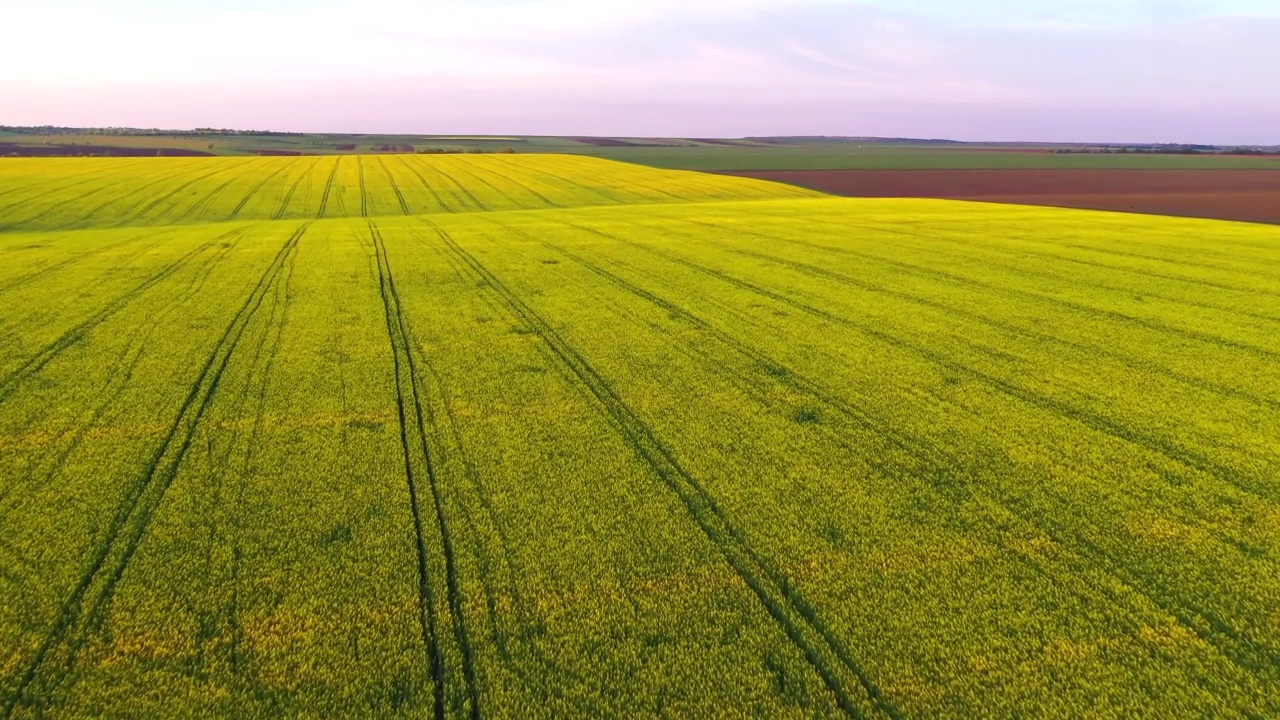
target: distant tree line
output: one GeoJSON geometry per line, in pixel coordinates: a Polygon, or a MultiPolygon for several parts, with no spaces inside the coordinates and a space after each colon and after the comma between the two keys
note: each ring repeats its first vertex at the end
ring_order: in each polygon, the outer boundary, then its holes
{"type": "Polygon", "coordinates": [[[99,128],[78,128],[58,126],[0,126],[0,131],[18,134],[41,135],[98,135],[121,136],[208,136],[212,135],[235,136],[255,136],[300,137],[306,133],[259,130],[245,130],[202,128],[190,130],[179,130],[152,128],[107,127],[99,128]]]}
{"type": "Polygon", "coordinates": [[[1154,145],[1119,146],[1106,145],[1100,146],[1055,148],[1048,151],[1055,154],[1150,154],[1173,155],[1272,155],[1280,153],[1280,148],[1266,148],[1255,146],[1241,146],[1233,147],[1193,144],[1156,144],[1154,145]]]}

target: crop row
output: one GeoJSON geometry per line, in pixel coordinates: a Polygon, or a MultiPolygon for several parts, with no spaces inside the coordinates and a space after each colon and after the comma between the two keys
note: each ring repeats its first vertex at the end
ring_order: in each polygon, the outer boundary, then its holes
{"type": "Polygon", "coordinates": [[[181,159],[169,158],[146,162],[87,159],[49,164],[14,162],[27,172],[0,173],[0,231],[181,225],[240,220],[350,218],[630,204],[819,197],[810,191],[741,178],[626,166],[583,157],[546,155],[469,158],[407,156],[181,159]],[[93,167],[110,167],[110,173],[92,173],[93,167]]]}

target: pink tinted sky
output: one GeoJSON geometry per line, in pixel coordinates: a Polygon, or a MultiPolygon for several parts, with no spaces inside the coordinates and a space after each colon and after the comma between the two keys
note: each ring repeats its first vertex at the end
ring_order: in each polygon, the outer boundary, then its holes
{"type": "Polygon", "coordinates": [[[961,139],[1186,142],[1280,144],[1280,0],[1069,0],[864,0],[648,0],[644,2],[585,0],[277,0],[165,3],[154,0],[68,0],[5,10],[9,28],[25,28],[0,44],[0,124],[113,125],[182,128],[205,126],[307,131],[718,136],[810,134],[942,137],[961,139]]]}

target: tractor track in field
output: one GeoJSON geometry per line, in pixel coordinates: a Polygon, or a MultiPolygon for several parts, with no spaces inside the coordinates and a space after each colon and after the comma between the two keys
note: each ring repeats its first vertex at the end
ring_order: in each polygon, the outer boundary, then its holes
{"type": "MultiPolygon", "coordinates": [[[[76,196],[58,201],[31,217],[0,227],[0,231],[6,231],[46,218],[50,213],[70,205],[76,206],[82,201],[101,193],[108,192],[115,189],[114,184],[100,184],[100,186],[76,196]]],[[[160,169],[150,173],[142,173],[140,177],[132,178],[143,184],[122,196],[116,196],[101,205],[109,205],[114,201],[124,199],[173,177],[172,173],[165,169],[160,169]]]]}
{"type": "Polygon", "coordinates": [[[482,211],[489,211],[490,209],[483,203],[478,198],[470,189],[458,181],[439,167],[433,167],[436,173],[447,180],[472,202],[473,206],[482,211]]]}
{"type": "MultiPolygon", "coordinates": [[[[1064,566],[1084,559],[1121,586],[1147,600],[1150,605],[1164,612],[1230,659],[1234,649],[1223,646],[1217,637],[1206,637],[1201,622],[1198,626],[1194,617],[1209,618],[1209,624],[1216,632],[1226,625],[1215,616],[1200,609],[1171,608],[1158,598],[1169,596],[1162,586],[1155,596],[1140,584],[1151,580],[1121,572],[1124,564],[1081,534],[1034,519],[1043,513],[1027,504],[988,490],[982,477],[991,470],[981,465],[970,467],[961,460],[962,473],[956,474],[956,466],[936,460],[949,452],[937,443],[904,433],[874,418],[821,382],[800,374],[756,347],[743,342],[681,306],[635,284],[584,257],[541,240],[541,245],[561,254],[605,280],[611,286],[642,299],[707,334],[727,348],[745,358],[768,378],[852,420],[856,425],[914,460],[921,469],[944,476],[964,478],[965,491],[979,496],[1026,527],[1036,529],[1070,556],[1064,566]],[[1083,545],[1086,552],[1071,549],[1083,545]]],[[[1048,565],[1044,559],[1014,551],[1012,558],[1081,598],[1099,600],[1110,604],[1139,627],[1143,624],[1131,600],[1111,588],[1090,586],[1068,572],[1048,565]]],[[[836,444],[859,455],[867,454],[867,447],[854,447],[839,429],[819,424],[836,444]]],[[[866,461],[885,478],[893,478],[899,471],[885,463],[876,452],[866,461]]],[[[1007,537],[971,525],[967,530],[981,535],[996,547],[1007,547],[1007,537]]],[[[712,367],[717,356],[696,345],[691,351],[712,367]]],[[[733,376],[741,389],[748,392],[757,386],[759,379],[733,376]]],[[[510,226],[512,231],[534,241],[538,240],[510,226]]],[[[1248,667],[1248,661],[1237,657],[1237,665],[1248,667]]],[[[590,231],[585,227],[566,222],[567,226],[590,231]]],[[[759,399],[765,405],[771,404],[767,397],[759,399]]],[[[654,274],[632,270],[653,278],[654,274]]],[[[1152,643],[1148,643],[1152,651],[1159,649],[1152,643]]],[[[1196,678],[1203,686],[1205,678],[1196,678]]],[[[1236,632],[1231,639],[1240,640],[1236,632]]]]}
{"type": "MultiPolygon", "coordinates": [[[[252,405],[253,422],[243,451],[232,465],[241,431],[232,429],[224,451],[213,467],[229,471],[216,473],[206,512],[208,537],[204,554],[206,587],[202,598],[218,598],[215,579],[220,579],[213,558],[221,528],[224,541],[231,549],[229,572],[230,597],[217,613],[230,637],[221,644],[233,672],[238,675],[241,671],[240,648],[244,640],[239,604],[241,566],[243,555],[241,537],[245,524],[244,516],[246,487],[258,468],[258,452],[265,422],[270,384],[287,324],[291,302],[291,290],[297,255],[296,251],[288,259],[283,280],[275,283],[270,302],[271,314],[264,319],[268,324],[244,364],[251,369],[237,396],[228,403],[225,412],[243,415],[252,405]],[[224,490],[229,476],[234,476],[234,492],[231,501],[224,500],[224,490]],[[226,522],[216,522],[215,510],[226,507],[226,522]]],[[[197,666],[203,668],[214,638],[211,634],[198,637],[197,666]]],[[[209,444],[209,457],[213,456],[212,443],[209,444]]]]}
{"type": "MultiPolygon", "coordinates": [[[[764,237],[769,237],[771,241],[783,242],[808,249],[849,256],[891,267],[904,272],[931,280],[938,280],[964,286],[981,288],[985,291],[1019,302],[1027,300],[1065,308],[1069,311],[1124,324],[1131,324],[1150,331],[1253,354],[1268,359],[1280,359],[1280,353],[1193,330],[1187,330],[1153,320],[1095,307],[1036,292],[1003,286],[958,274],[848,249],[816,244],[794,239],[761,235],[762,234],[733,227],[732,231],[764,237]]],[[[1033,273],[1019,268],[1014,274],[1045,277],[1040,273],[1033,273]]],[[[1246,312],[1236,313],[1276,322],[1273,318],[1246,312]]],[[[1210,307],[1213,311],[1230,314],[1237,311],[1210,307]]],[[[1083,282],[1083,284],[1114,291],[1114,288],[1083,282]]],[[[1198,306],[1171,298],[1161,298],[1171,302],[1198,306]]],[[[923,236],[911,233],[900,233],[916,239],[923,236]]],[[[706,224],[717,229],[728,230],[725,226],[706,224]]],[[[900,234],[892,230],[883,230],[887,233],[900,234]]],[[[1237,288],[1237,292],[1251,292],[1237,288]]],[[[1005,268],[1004,264],[992,263],[1005,268]]]]}
{"type": "MultiPolygon", "coordinates": [[[[88,172],[86,176],[68,184],[47,189],[39,185],[31,192],[5,205],[0,207],[0,216],[7,214],[10,210],[55,189],[61,193],[102,179],[97,172],[88,172]]],[[[85,197],[93,192],[78,196],[77,199],[85,197]]]]}
{"type": "Polygon", "coordinates": [[[727,251],[773,264],[784,266],[811,277],[820,278],[867,292],[900,299],[922,307],[926,307],[1028,340],[1051,343],[1071,348],[1079,352],[1108,358],[1130,369],[1159,375],[1192,388],[1274,410],[1280,410],[1280,402],[1240,390],[1176,372],[1155,364],[1126,357],[1121,354],[1000,321],[978,313],[872,283],[806,263],[741,249],[728,249],[727,251]]]}
{"type": "Polygon", "coordinates": [[[451,213],[457,212],[446,203],[435,188],[430,184],[422,173],[409,162],[402,161],[402,163],[410,172],[414,174],[422,185],[424,189],[428,191],[441,209],[446,212],[451,213]]]}
{"type": "MultiPolygon", "coordinates": [[[[706,188],[712,188],[707,197],[719,201],[748,201],[761,199],[759,197],[735,191],[732,196],[726,198],[719,195],[729,189],[703,180],[697,187],[701,187],[704,192],[706,188]]],[[[658,185],[629,180],[627,184],[655,193],[667,196],[677,203],[684,203],[695,202],[687,196],[674,193],[658,185]]],[[[684,179],[690,181],[696,178],[700,179],[701,173],[693,172],[687,174],[684,179]]],[[[693,182],[689,183],[685,186],[693,186],[693,182]]],[[[651,200],[648,202],[661,202],[663,201],[651,200]]]]}
{"type": "Polygon", "coordinates": [[[244,233],[245,229],[237,229],[220,235],[193,249],[174,262],[166,266],[125,293],[119,296],[47,345],[0,381],[0,405],[6,402],[20,383],[38,372],[64,351],[78,343],[89,332],[150,289],[174,274],[196,257],[217,243],[238,237],[244,233]]]}
{"type": "Polygon", "coordinates": [[[408,216],[413,215],[403,193],[399,187],[382,157],[378,157],[378,162],[392,189],[395,194],[403,215],[408,216]]]}
{"type": "MultiPolygon", "coordinates": [[[[996,547],[1004,548],[1009,558],[1085,601],[1100,601],[1112,606],[1137,628],[1145,622],[1131,600],[1112,589],[1084,584],[1070,572],[1070,565],[1088,557],[1069,550],[1060,532],[1033,519],[1037,511],[1023,507],[1013,507],[1007,498],[1001,498],[983,488],[983,466],[970,466],[961,460],[958,474],[955,466],[938,464],[937,457],[947,456],[946,449],[924,438],[910,436],[875,419],[820,382],[799,373],[755,347],[720,329],[685,308],[617,275],[588,259],[544,242],[545,246],[589,270],[615,290],[622,290],[663,310],[669,317],[689,324],[754,365],[759,378],[732,372],[725,374],[747,395],[774,411],[788,409],[766,394],[755,392],[762,383],[776,383],[849,419],[859,428],[914,460],[919,468],[945,477],[964,478],[964,491],[970,498],[981,497],[1025,528],[1034,528],[1069,555],[1062,569],[1043,558],[1008,548],[1006,536],[996,529],[1006,522],[988,511],[984,512],[991,520],[991,528],[967,525],[965,529],[996,547]]],[[[838,446],[865,459],[883,478],[900,477],[901,469],[884,460],[883,452],[851,440],[842,429],[820,422],[817,426],[838,446]]],[[[721,365],[721,357],[708,351],[706,342],[690,342],[682,353],[712,368],[721,365]]],[[[1143,591],[1113,574],[1107,574],[1112,581],[1150,600],[1143,591]]],[[[652,322],[621,311],[631,322],[641,325],[652,322]]],[[[959,502],[953,493],[943,493],[947,502],[959,502]]],[[[653,279],[653,274],[631,268],[632,272],[638,272],[653,279]]],[[[1101,569],[1096,560],[1085,568],[1101,569]]],[[[1149,650],[1158,651],[1156,643],[1148,643],[1149,650]]],[[[1183,618],[1175,618],[1194,631],[1183,618]]],[[[1204,677],[1196,680],[1204,685],[1204,677]]],[[[934,486],[932,492],[942,492],[934,486]]]]}
{"type": "MultiPolygon", "coordinates": [[[[1028,255],[1054,261],[1065,261],[1086,266],[1126,272],[1160,280],[1169,280],[1225,291],[1280,297],[1280,293],[1254,288],[1247,288],[1204,279],[1155,271],[1147,268],[1123,265],[1113,265],[1081,258],[1034,251],[1022,251],[1028,255]]],[[[1275,281],[1276,276],[1247,269],[1200,262],[1178,260],[1174,262],[1184,267],[1275,281]]],[[[1070,248],[1148,262],[1172,262],[1168,259],[1109,250],[1076,243],[1060,243],[1058,247],[1070,248]]],[[[1042,247],[1046,245],[1043,241],[1037,242],[1030,236],[1009,235],[1010,239],[1034,242],[1042,247]]]]}
{"type": "MultiPolygon", "coordinates": [[[[1048,243],[1032,236],[1022,235],[1009,235],[1011,239],[1023,240],[1041,246],[1069,248],[1123,258],[1132,259],[1155,263],[1172,264],[1182,267],[1210,270],[1270,279],[1275,279],[1275,276],[1256,272],[1251,269],[1224,266],[1205,262],[1193,262],[1183,259],[1175,259],[1078,243],[1066,242],[1048,243]]],[[[1124,269],[1161,279],[1171,279],[1219,289],[1242,291],[1242,288],[1188,277],[1143,270],[1080,260],[1087,264],[1118,269],[1124,269]]],[[[1280,297],[1280,293],[1256,290],[1254,292],[1280,297]]],[[[1067,259],[1063,256],[1048,255],[1054,259],[1067,259]]]]}
{"type": "MultiPolygon", "coordinates": [[[[1141,434],[1111,420],[1074,407],[949,359],[930,349],[775,292],[756,284],[645,245],[584,227],[602,236],[641,249],[765,298],[770,299],[831,323],[844,326],[963,376],[967,376],[1006,396],[1038,409],[1157,453],[1186,467],[1217,477],[1215,473],[1196,464],[1202,456],[1195,453],[1182,452],[1162,442],[1147,446],[1141,434]]],[[[1082,534],[1062,528],[1051,528],[1036,522],[1053,539],[1068,537],[1067,546],[1085,549],[1097,566],[1128,586],[1137,590],[1152,603],[1195,633],[1200,639],[1247,672],[1254,673],[1260,668],[1270,668],[1273,676],[1280,677],[1280,650],[1261,645],[1237,630],[1215,613],[1170,591],[1166,584],[1146,574],[1125,570],[1125,564],[1082,534]]],[[[1276,502],[1271,496],[1237,484],[1226,478],[1217,478],[1243,492],[1276,502]]],[[[1016,516],[1027,519],[1035,509],[1025,508],[1020,512],[1007,508],[1016,516]]],[[[1206,458],[1202,462],[1211,467],[1218,467],[1206,458]]]]}
{"type": "Polygon", "coordinates": [[[362,156],[356,156],[358,175],[358,189],[360,196],[360,217],[365,218],[369,218],[368,205],[368,195],[366,187],[364,166],[362,156]]]}
{"type": "Polygon", "coordinates": [[[612,194],[607,194],[603,190],[583,185],[578,181],[560,176],[541,168],[532,167],[520,168],[525,173],[536,173],[552,179],[555,183],[567,188],[588,191],[594,194],[603,200],[602,206],[609,206],[617,204],[625,204],[627,200],[612,194]]]}
{"type": "Polygon", "coordinates": [[[1280,490],[1261,487],[1232,468],[1220,464],[1200,453],[1148,435],[1111,418],[1051,397],[1013,382],[954,361],[925,346],[774,291],[754,283],[662,250],[607,234],[602,235],[666,259],[750,292],[770,299],[831,323],[847,327],[881,343],[897,348],[947,370],[971,378],[1002,394],[1049,413],[1066,418],[1104,434],[1160,455],[1185,467],[1214,477],[1242,491],[1273,502],[1280,502],[1280,490]]]}
{"type": "MultiPolygon", "coordinates": [[[[1239,294],[1266,294],[1254,289],[1249,289],[1198,279],[1148,272],[1138,268],[1112,265],[1076,258],[1029,251],[999,249],[998,254],[1033,261],[1045,261],[1062,262],[1115,273],[1122,273],[1165,281],[1171,281],[1203,286],[1239,294]]],[[[1239,315],[1274,323],[1280,323],[1280,317],[1241,308],[1226,308],[1189,299],[1172,297],[1144,289],[1141,297],[1156,299],[1175,304],[1231,315],[1239,315]]],[[[1013,275],[1062,281],[1062,275],[994,260],[984,255],[981,262],[993,267],[998,267],[1013,275]]],[[[1131,289],[1104,284],[1092,279],[1085,279],[1077,276],[1070,279],[1074,285],[1116,293],[1125,293],[1131,289]]],[[[945,238],[937,237],[938,242],[948,242],[945,238]]]]}
{"type": "Polygon", "coordinates": [[[240,200],[227,217],[225,221],[232,221],[236,219],[246,206],[250,200],[256,196],[270,181],[281,174],[290,167],[288,164],[280,163],[280,167],[275,171],[268,174],[251,188],[244,197],[240,200]]]}
{"type": "MultiPolygon", "coordinates": [[[[116,360],[116,367],[121,369],[113,373],[107,386],[92,402],[96,404],[86,421],[76,420],[71,424],[79,429],[68,428],[58,433],[58,439],[49,444],[55,445],[70,435],[70,441],[66,443],[43,472],[38,483],[33,476],[26,480],[28,486],[35,484],[42,485],[48,483],[61,471],[70,455],[80,446],[85,438],[127,388],[134,375],[143,355],[143,341],[148,331],[162,325],[164,319],[180,305],[181,301],[167,304],[159,313],[134,328],[125,349],[116,360]]],[[[223,243],[224,247],[221,252],[207,262],[203,274],[189,282],[183,302],[198,295],[212,270],[234,249],[234,244],[223,243]]],[[[0,523],[14,511],[14,507],[4,507],[8,498],[18,487],[18,483],[13,483],[0,491],[0,523]]],[[[227,233],[238,241],[243,232],[227,233]]],[[[224,236],[210,242],[231,239],[224,236]]]]}
{"type": "Polygon", "coordinates": [[[328,177],[323,190],[320,204],[315,219],[323,219],[327,211],[330,197],[335,178],[341,163],[341,157],[335,157],[333,166],[328,177]]]}
{"type": "Polygon", "coordinates": [[[185,455],[190,448],[195,432],[218,389],[220,381],[243,334],[308,228],[305,223],[286,241],[231,321],[206,361],[164,437],[136,482],[128,488],[90,562],[62,606],[50,629],[26,667],[14,692],[4,702],[3,717],[8,720],[20,705],[33,706],[38,714],[45,709],[40,698],[49,698],[53,693],[39,693],[29,699],[28,692],[36,683],[56,689],[72,670],[78,652],[99,628],[117,586],[144,537],[154,514],[175,478],[185,455]],[[65,658],[49,670],[50,655],[62,645],[67,645],[65,658]],[[90,600],[89,595],[95,584],[102,587],[96,597],[90,600]]]}
{"type": "Polygon", "coordinates": [[[541,341],[597,401],[634,452],[679,499],[691,518],[714,546],[816,672],[845,714],[858,719],[878,715],[897,719],[903,717],[807,601],[772,562],[760,556],[711,495],[681,464],[651,428],[625,403],[605,378],[537,312],[526,304],[498,278],[453,240],[442,228],[432,225],[443,245],[469,267],[475,276],[502,299],[510,314],[534,331],[541,341]],[[858,700],[850,692],[843,674],[854,676],[866,699],[858,700]]]}
{"type": "MultiPolygon", "coordinates": [[[[166,231],[131,237],[113,260],[117,266],[110,270],[123,269],[140,257],[173,240],[173,236],[166,231]]],[[[70,313],[56,303],[50,303],[45,307],[40,307],[23,321],[17,321],[29,326],[33,323],[49,325],[49,317],[55,323],[61,319],[65,319],[70,313]]],[[[78,300],[105,286],[110,287],[116,284],[116,279],[107,273],[97,273],[94,278],[83,283],[67,293],[68,297],[78,300]]],[[[16,317],[0,321],[0,327],[15,324],[16,317]]]]}
{"type": "Polygon", "coordinates": [[[388,336],[392,349],[396,380],[397,404],[400,429],[400,439],[415,535],[415,549],[417,560],[417,575],[418,617],[422,639],[429,658],[429,668],[433,686],[433,701],[434,717],[438,720],[445,716],[444,658],[438,640],[439,634],[435,617],[434,598],[431,588],[421,507],[413,464],[414,444],[409,437],[409,423],[402,377],[409,370],[401,366],[408,363],[401,357],[407,353],[401,343],[397,341],[398,321],[393,321],[393,316],[399,317],[391,305],[392,300],[388,293],[382,244],[375,236],[375,250],[379,275],[379,288],[383,303],[388,336]]]}
{"type": "MultiPolygon", "coordinates": [[[[169,192],[156,198],[141,208],[136,210],[132,208],[126,214],[127,218],[113,227],[125,227],[135,224],[137,220],[142,220],[145,215],[167,201],[174,198],[190,187],[221,173],[234,171],[239,168],[234,165],[219,168],[191,179],[174,188],[169,192]]],[[[98,206],[91,215],[83,220],[92,219],[104,206],[98,206]]],[[[178,200],[174,200],[173,206],[177,205],[178,200]]],[[[225,187],[225,184],[219,187],[225,187]]]]}
{"type": "MultiPolygon", "coordinates": [[[[236,174],[226,180],[211,191],[201,197],[179,216],[167,224],[180,224],[185,222],[193,216],[199,217],[199,214],[204,212],[230,185],[240,178],[240,174],[236,174]]],[[[174,202],[173,209],[176,209],[178,203],[174,202]]]]}
{"type": "MultiPolygon", "coordinates": [[[[1007,296],[1015,296],[1062,306],[1077,312],[1125,324],[1135,325],[1152,331],[1249,353],[1276,362],[1280,362],[1280,352],[1207,333],[1178,327],[1156,320],[1126,314],[1122,312],[1100,308],[1032,291],[1000,286],[970,277],[848,249],[784,239],[788,242],[839,254],[845,254],[892,266],[917,275],[978,287],[1007,296]]],[[[930,234],[876,227],[867,227],[827,224],[827,226],[854,229],[866,229],[918,239],[935,237],[930,234]]],[[[1232,286],[1226,289],[1241,293],[1271,295],[1275,293],[1232,286]]],[[[745,229],[708,224],[712,228],[759,235],[745,229]]],[[[1187,281],[1187,278],[1166,278],[1187,281]]],[[[1269,316],[1263,316],[1268,320],[1276,321],[1269,316]]],[[[1116,270],[1115,266],[1101,266],[1116,270]]],[[[1233,312],[1219,309],[1218,312],[1233,312]]],[[[1018,274],[1029,274],[1024,270],[1018,274]]]]}
{"type": "Polygon", "coordinates": [[[417,542],[419,583],[418,594],[423,636],[431,657],[431,670],[434,686],[435,715],[438,720],[445,717],[447,681],[438,625],[435,621],[435,598],[431,589],[429,559],[426,543],[421,481],[414,469],[413,457],[420,451],[443,554],[448,611],[461,658],[468,717],[476,719],[482,716],[472,647],[468,634],[459,585],[455,549],[445,512],[435,450],[429,444],[428,423],[435,424],[432,410],[424,398],[410,327],[405,316],[382,236],[375,223],[369,222],[369,229],[377,257],[380,289],[397,380],[397,402],[406,475],[417,542]]]}
{"type": "MultiPolygon", "coordinates": [[[[504,198],[511,200],[510,195],[503,190],[495,186],[481,174],[471,167],[465,167],[460,169],[479,183],[493,192],[496,198],[504,198]]],[[[542,209],[537,207],[532,207],[522,206],[518,209],[542,209]]],[[[481,205],[482,209],[489,210],[487,206],[481,205]]],[[[464,187],[461,183],[457,183],[460,187],[464,187]]],[[[475,202],[479,203],[478,198],[475,202]]],[[[473,194],[471,197],[476,198],[473,194]]],[[[450,177],[451,181],[454,178],[450,177]]]]}
{"type": "MultiPolygon", "coordinates": [[[[1197,285],[1240,294],[1274,296],[1278,294],[1263,290],[1243,287],[1196,278],[1150,271],[1142,268],[1108,264],[1079,258],[1029,250],[1001,248],[985,248],[986,252],[1009,256],[1067,263],[1114,272],[1126,273],[1162,280],[1197,285]]],[[[868,230],[901,236],[916,240],[923,239],[957,245],[956,239],[952,236],[934,234],[915,230],[906,231],[878,226],[853,225],[816,221],[826,227],[859,231],[868,230]]],[[[1272,322],[1280,322],[1280,317],[1239,309],[1229,309],[1144,291],[1144,296],[1193,307],[1231,314],[1238,314],[1272,322]]],[[[1042,271],[991,261],[984,256],[983,260],[1017,275],[1061,280],[1063,276],[1056,276],[1042,271]]],[[[879,260],[878,256],[861,254],[852,250],[808,243],[794,239],[774,238],[789,243],[831,252],[849,254],[879,260]]],[[[1076,283],[1112,292],[1123,292],[1122,289],[1079,278],[1071,278],[1076,283]]],[[[1238,270],[1185,262],[1186,265],[1226,272],[1239,272],[1238,270]]],[[[1044,244],[1032,236],[1010,235],[1009,238],[1044,244]]],[[[1085,245],[1070,245],[1085,250],[1097,250],[1085,245]]],[[[1256,278],[1272,279],[1269,275],[1254,274],[1256,278]]],[[[755,231],[741,230],[745,234],[760,235],[755,231]]],[[[708,224],[725,230],[730,227],[708,224]]],[[[772,219],[782,219],[778,216],[766,216],[772,219]]]]}
{"type": "Polygon", "coordinates": [[[299,174],[282,199],[278,207],[272,216],[271,220],[278,220],[283,219],[284,215],[288,210],[290,204],[300,184],[305,180],[309,180],[315,168],[322,162],[319,158],[299,174]]]}
{"type": "MultiPolygon", "coordinates": [[[[707,177],[704,173],[696,172],[688,172],[684,176],[681,184],[692,189],[698,189],[703,192],[707,192],[707,197],[719,201],[747,201],[760,199],[759,197],[743,193],[735,188],[723,186],[702,178],[707,177]],[[700,182],[693,183],[694,179],[700,182]],[[709,193],[706,188],[710,188],[709,193]]],[[[691,201],[687,196],[683,196],[672,193],[656,185],[648,184],[632,183],[637,186],[665,194],[677,201],[682,203],[691,201]]],[[[673,174],[678,174],[686,171],[664,170],[673,174]]],[[[658,182],[655,177],[654,182],[658,182]]]]}
{"type": "MultiPolygon", "coordinates": [[[[1172,370],[1158,364],[1129,357],[1102,347],[1096,347],[995,319],[986,315],[956,307],[925,297],[836,272],[814,265],[741,248],[728,248],[717,243],[724,251],[787,267],[812,277],[822,278],[843,285],[886,297],[891,297],[935,310],[1031,341],[1053,343],[1090,355],[1105,357],[1122,365],[1129,369],[1159,375],[1192,388],[1274,410],[1280,410],[1280,402],[1235,388],[1204,380],[1172,370]]],[[[802,242],[745,231],[743,233],[778,241],[802,245],[802,242]]]]}
{"type": "MultiPolygon", "coordinates": [[[[50,205],[32,217],[22,219],[0,226],[0,232],[6,232],[12,230],[19,230],[26,226],[44,219],[64,207],[77,204],[86,198],[116,189],[115,185],[105,184],[82,195],[67,198],[50,205]]],[[[145,174],[139,179],[148,181],[122,196],[114,196],[94,207],[90,214],[81,218],[78,222],[90,219],[107,206],[133,196],[147,189],[172,178],[168,171],[162,170],[149,174],[145,174]]]]}
{"type": "MultiPolygon", "coordinates": [[[[491,168],[486,168],[486,172],[505,180],[513,186],[520,188],[531,194],[537,198],[548,208],[560,208],[567,207],[551,200],[540,192],[528,184],[497,171],[491,168]]],[[[498,189],[473,172],[471,174],[496,192],[501,193],[498,189]]],[[[544,209],[535,207],[529,209],[544,209]]]]}
{"type": "MultiPolygon", "coordinates": [[[[507,567],[507,581],[505,590],[511,600],[520,625],[527,627],[536,622],[516,575],[516,563],[511,554],[512,543],[497,509],[492,502],[490,491],[471,457],[461,433],[448,395],[444,392],[445,380],[437,368],[428,362],[425,367],[437,387],[440,406],[445,416],[448,440],[461,458],[468,480],[481,507],[481,514],[491,523],[498,542],[497,564],[507,567]]],[[[495,565],[481,542],[474,546],[486,592],[486,607],[491,619],[493,632],[491,638],[503,663],[530,691],[549,693],[561,701],[575,705],[584,717],[603,717],[608,713],[591,699],[567,695],[558,685],[545,685],[532,680],[516,658],[509,641],[498,629],[499,610],[490,589],[490,581],[496,574],[492,569],[495,565]]],[[[521,643],[521,649],[530,656],[540,669],[580,684],[587,681],[581,674],[540,649],[535,643],[521,643]]],[[[460,281],[471,282],[475,275],[455,256],[447,253],[444,258],[460,281]]],[[[493,297],[481,294],[480,299],[493,313],[501,315],[509,311],[493,297]]],[[[459,507],[468,525],[474,527],[476,522],[464,502],[459,502],[459,507]]],[[[537,354],[553,364],[556,359],[538,345],[537,354]]],[[[410,229],[410,233],[420,242],[430,244],[417,231],[410,229]]]]}
{"type": "Polygon", "coordinates": [[[0,294],[15,289],[53,273],[60,271],[79,262],[128,245],[136,241],[147,237],[151,232],[140,235],[134,235],[120,241],[101,245],[90,250],[79,252],[69,253],[69,257],[49,265],[43,266],[30,273],[12,278],[0,284],[0,294]]]}

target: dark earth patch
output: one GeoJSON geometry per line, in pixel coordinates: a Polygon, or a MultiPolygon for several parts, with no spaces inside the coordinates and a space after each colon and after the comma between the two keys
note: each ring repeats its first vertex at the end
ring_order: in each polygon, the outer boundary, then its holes
{"type": "Polygon", "coordinates": [[[1225,170],[892,170],[746,171],[729,174],[782,182],[849,197],[928,198],[969,200],[1280,224],[1280,160],[1275,169],[1225,170]]]}

